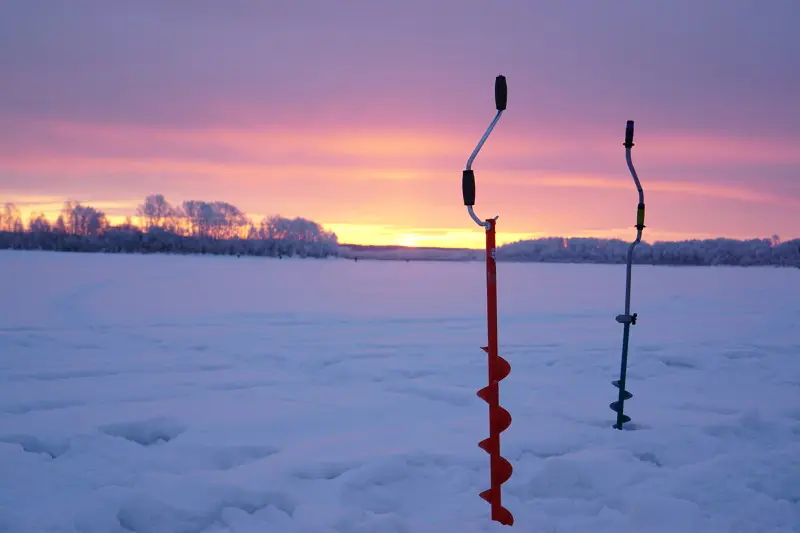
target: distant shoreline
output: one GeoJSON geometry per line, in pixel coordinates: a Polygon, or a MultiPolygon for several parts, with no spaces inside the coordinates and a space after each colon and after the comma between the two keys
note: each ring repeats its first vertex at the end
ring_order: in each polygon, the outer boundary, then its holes
{"type": "MultiPolygon", "coordinates": [[[[159,229],[148,233],[133,231],[109,231],[101,235],[81,235],[47,232],[14,232],[0,231],[0,249],[98,253],[192,255],[215,255],[287,258],[296,257],[319,258],[331,257],[346,260],[409,261],[446,261],[457,262],[484,261],[485,253],[483,249],[342,244],[310,241],[298,237],[282,238],[225,239],[174,235],[159,229]]],[[[800,267],[800,238],[780,243],[776,238],[750,240],[716,239],[674,242],[639,243],[634,252],[633,264],[660,266],[749,266],[800,267]]],[[[502,263],[625,264],[630,243],[616,239],[570,238],[555,237],[514,242],[497,247],[497,260],[502,263]]]]}
{"type": "MultiPolygon", "coordinates": [[[[420,248],[386,245],[375,245],[376,250],[367,250],[374,247],[367,245],[358,245],[362,253],[352,254],[345,251],[337,255],[330,255],[325,257],[313,256],[294,256],[250,255],[238,256],[226,253],[174,252],[153,252],[143,251],[125,252],[74,250],[56,250],[0,248],[0,252],[42,252],[51,253],[119,255],[200,257],[225,257],[280,260],[334,260],[352,262],[406,262],[429,263],[442,262],[457,263],[480,262],[485,261],[485,252],[481,250],[458,248],[444,248],[428,247],[420,248]],[[476,252],[473,257],[448,257],[446,251],[476,252]],[[399,253],[386,248],[402,248],[399,253]],[[429,253],[439,251],[446,253],[441,254],[429,253]]],[[[751,268],[796,268],[800,269],[800,265],[780,264],[737,264],[645,263],[638,261],[634,263],[638,266],[668,267],[679,268],[683,267],[696,268],[700,267],[751,268]]],[[[515,263],[520,264],[603,265],[608,266],[623,265],[625,261],[606,262],[571,260],[530,260],[498,259],[498,263],[505,264],[515,263]]]]}
{"type": "MultiPolygon", "coordinates": [[[[726,266],[747,267],[764,266],[800,268],[800,238],[781,243],[767,239],[756,239],[745,241],[729,239],[710,239],[678,242],[639,243],[634,254],[634,264],[660,266],[726,266]]],[[[497,261],[505,263],[613,264],[625,264],[629,243],[620,240],[583,238],[576,239],[546,238],[512,243],[497,247],[497,261]]],[[[414,247],[395,245],[369,245],[339,244],[337,256],[344,259],[358,260],[409,261],[482,261],[485,257],[485,250],[466,248],[414,247]]]]}

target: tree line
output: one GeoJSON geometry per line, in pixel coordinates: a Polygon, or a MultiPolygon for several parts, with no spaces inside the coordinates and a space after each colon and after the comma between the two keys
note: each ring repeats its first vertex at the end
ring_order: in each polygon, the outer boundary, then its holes
{"type": "MultiPolygon", "coordinates": [[[[711,266],[716,265],[745,266],[789,266],[800,267],[800,239],[782,242],[776,234],[769,238],[738,240],[724,238],[670,242],[641,243],[634,249],[633,262],[638,264],[711,266]]],[[[580,238],[544,238],[532,240],[525,240],[501,246],[497,251],[497,259],[509,261],[599,263],[625,264],[630,243],[616,239],[580,238]]]]}
{"type": "Polygon", "coordinates": [[[318,223],[302,218],[289,219],[277,215],[267,216],[256,222],[250,219],[237,207],[227,202],[190,200],[173,206],[160,194],[153,194],[146,197],[136,209],[137,224],[128,216],[122,224],[112,225],[103,211],[76,201],[66,201],[55,221],[51,221],[42,213],[32,214],[27,224],[23,222],[19,208],[14,203],[6,203],[0,211],[0,248],[87,252],[217,254],[234,255],[324,257],[337,254],[338,240],[334,233],[325,231],[318,223]]]}
{"type": "MultiPolygon", "coordinates": [[[[189,200],[173,206],[159,193],[147,196],[136,209],[136,224],[130,216],[121,224],[111,225],[105,213],[97,208],[74,201],[67,201],[53,223],[41,213],[31,215],[26,225],[14,203],[6,203],[0,211],[0,248],[88,252],[211,254],[268,256],[338,257],[355,258],[359,256],[403,260],[479,260],[484,256],[481,250],[416,250],[397,246],[381,253],[378,247],[357,247],[341,248],[334,233],[325,231],[318,223],[302,218],[289,219],[278,216],[266,216],[257,222],[250,219],[237,207],[227,202],[189,200]]],[[[669,242],[640,243],[635,249],[633,260],[636,264],[670,265],[800,266],[800,239],[782,242],[776,234],[769,238],[738,240],[726,238],[669,242]]],[[[497,251],[497,261],[577,263],[624,263],[630,243],[617,239],[552,237],[520,241],[500,246],[497,251]]]]}

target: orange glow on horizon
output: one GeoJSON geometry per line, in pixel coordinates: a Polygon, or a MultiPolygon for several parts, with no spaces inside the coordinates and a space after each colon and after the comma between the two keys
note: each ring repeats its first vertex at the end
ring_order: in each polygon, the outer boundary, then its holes
{"type": "MultiPolygon", "coordinates": [[[[146,194],[163,192],[172,204],[188,199],[226,200],[251,214],[255,221],[268,214],[312,219],[338,235],[341,243],[482,248],[481,230],[471,224],[460,204],[460,175],[463,162],[476,141],[476,134],[422,128],[422,133],[405,129],[309,129],[229,128],[189,129],[109,126],[42,121],[43,140],[20,150],[0,152],[0,169],[23,186],[0,186],[0,198],[19,202],[27,220],[29,213],[42,211],[53,221],[68,197],[99,208],[116,224],[131,215],[146,194]],[[31,183],[36,191],[52,191],[54,195],[30,194],[31,183]]],[[[478,182],[479,213],[504,213],[498,232],[498,243],[543,236],[585,236],[630,238],[630,229],[610,229],[626,219],[619,209],[635,209],[635,190],[624,165],[622,144],[586,131],[570,138],[522,136],[501,129],[481,155],[478,182]],[[571,172],[570,167],[591,168],[597,160],[597,170],[571,172]],[[554,159],[564,159],[564,165],[554,166],[554,159]]],[[[759,187],[760,181],[704,180],[703,166],[692,175],[659,167],[659,162],[702,163],[800,163],[800,152],[794,150],[793,138],[778,142],[757,139],[680,137],[656,132],[642,134],[635,160],[644,184],[647,200],[659,229],[647,228],[645,240],[743,235],[744,225],[736,222],[742,208],[751,209],[750,220],[791,227],[789,220],[800,205],[800,196],[759,187]],[[697,224],[684,219],[701,209],[707,212],[717,231],[686,232],[697,224]],[[693,203],[695,212],[687,211],[686,203],[693,203]]],[[[780,226],[765,233],[780,233],[780,226]]]]}
{"type": "MultiPolygon", "coordinates": [[[[387,224],[330,223],[320,222],[324,229],[336,233],[340,244],[349,245],[372,245],[381,246],[391,245],[412,247],[458,248],[482,249],[485,244],[484,232],[465,216],[464,226],[445,228],[406,227],[387,224]]],[[[563,235],[540,232],[525,232],[505,231],[499,226],[497,236],[497,246],[522,240],[549,237],[578,238],[585,237],[632,240],[635,235],[634,228],[611,228],[603,230],[586,230],[563,235]]],[[[64,203],[55,198],[43,197],[32,197],[19,207],[23,221],[26,225],[32,215],[43,214],[49,221],[55,222],[64,203]],[[31,200],[44,200],[39,204],[31,200]]],[[[140,202],[84,202],[104,211],[113,210],[123,211],[129,214],[106,214],[110,225],[124,224],[128,218],[136,225],[141,222],[135,214],[136,205],[140,202]]],[[[712,239],[720,236],[709,233],[686,233],[663,230],[653,230],[648,228],[645,242],[666,241],[678,241],[696,239],[712,239]]],[[[256,222],[264,215],[246,213],[250,219],[256,222]]],[[[751,235],[730,236],[730,238],[749,239],[751,235]]]]}

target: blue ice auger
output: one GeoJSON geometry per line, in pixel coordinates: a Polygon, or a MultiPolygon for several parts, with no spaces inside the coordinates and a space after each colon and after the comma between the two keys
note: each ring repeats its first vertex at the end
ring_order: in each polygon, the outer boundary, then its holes
{"type": "Polygon", "coordinates": [[[610,408],[617,413],[616,423],[612,426],[620,431],[624,423],[628,422],[632,419],[624,414],[624,402],[634,396],[626,390],[626,377],[630,326],[636,324],[637,313],[630,314],[631,274],[634,248],[641,240],[645,216],[645,207],[643,190],[631,159],[631,150],[634,145],[633,141],[634,129],[634,120],[627,121],[624,146],[626,150],[626,162],[638,191],[639,199],[637,210],[637,234],[636,238],[629,247],[627,255],[625,306],[624,314],[618,315],[615,320],[624,325],[620,374],[619,380],[612,381],[613,385],[619,389],[618,400],[610,404],[610,408]]]}

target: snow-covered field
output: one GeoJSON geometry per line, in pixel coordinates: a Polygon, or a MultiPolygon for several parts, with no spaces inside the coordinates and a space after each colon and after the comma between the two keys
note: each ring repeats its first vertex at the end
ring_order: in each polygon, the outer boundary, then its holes
{"type": "MultiPolygon", "coordinates": [[[[475,394],[486,380],[483,267],[481,263],[421,263],[1,252],[0,271],[0,531],[17,533],[434,532],[509,531],[489,520],[489,507],[477,494],[488,487],[488,457],[476,444],[488,434],[487,406],[475,394]]],[[[627,411],[633,430],[615,431],[609,403],[615,399],[622,328],[613,318],[623,310],[624,266],[499,264],[501,354],[511,362],[512,374],[502,383],[501,402],[513,415],[512,427],[502,435],[502,450],[516,470],[504,489],[504,502],[517,519],[513,530],[529,532],[739,533],[800,531],[800,271],[795,269],[634,267],[633,308],[640,320],[632,329],[627,411]]]]}

